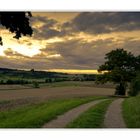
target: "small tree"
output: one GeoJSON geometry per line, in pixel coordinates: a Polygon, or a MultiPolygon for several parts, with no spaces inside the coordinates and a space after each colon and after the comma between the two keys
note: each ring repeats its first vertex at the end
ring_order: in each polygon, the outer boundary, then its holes
{"type": "Polygon", "coordinates": [[[136,72],[139,68],[139,59],[132,54],[133,53],[128,52],[123,49],[115,49],[117,50],[112,50],[112,51],[106,54],[105,58],[106,62],[103,65],[99,66],[98,72],[103,72],[105,73],[100,75],[97,78],[97,82],[99,82],[104,83],[109,81],[114,83],[117,84],[116,89],[115,95],[125,95],[127,86],[127,83],[131,81],[136,75],[136,72]],[[105,72],[103,71],[107,71],[105,72]]]}

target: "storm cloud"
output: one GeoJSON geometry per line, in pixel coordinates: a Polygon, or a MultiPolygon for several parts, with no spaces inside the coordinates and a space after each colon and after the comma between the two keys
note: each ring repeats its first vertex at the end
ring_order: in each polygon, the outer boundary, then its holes
{"type": "Polygon", "coordinates": [[[71,23],[75,30],[81,31],[96,34],[106,33],[122,31],[128,31],[140,29],[140,12],[96,12],[88,13],[87,12],[79,14],[76,18],[75,17],[71,23]]]}
{"type": "Polygon", "coordinates": [[[61,25],[54,19],[50,19],[46,17],[42,17],[38,16],[36,18],[35,16],[32,20],[32,24],[37,22],[37,23],[39,22],[43,24],[41,27],[37,28],[33,28],[34,32],[34,38],[37,39],[47,39],[55,37],[62,36],[65,34],[64,30],[61,29],[61,25]]]}

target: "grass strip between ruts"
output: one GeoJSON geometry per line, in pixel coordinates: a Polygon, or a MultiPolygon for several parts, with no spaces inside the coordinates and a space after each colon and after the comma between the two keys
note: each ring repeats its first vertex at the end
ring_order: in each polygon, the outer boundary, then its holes
{"type": "Polygon", "coordinates": [[[109,99],[110,100],[101,101],[103,102],[99,103],[96,105],[88,109],[87,111],[83,113],[76,119],[67,125],[68,128],[102,128],[103,126],[104,117],[107,109],[110,104],[113,100],[109,99]]]}

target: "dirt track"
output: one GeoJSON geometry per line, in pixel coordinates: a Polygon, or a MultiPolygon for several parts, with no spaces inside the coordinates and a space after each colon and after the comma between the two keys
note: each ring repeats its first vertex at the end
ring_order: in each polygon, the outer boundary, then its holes
{"type": "Polygon", "coordinates": [[[7,100],[24,99],[31,98],[44,99],[48,100],[47,99],[67,98],[80,97],[99,95],[113,95],[114,93],[114,89],[104,88],[86,87],[55,87],[51,88],[47,87],[46,88],[36,89],[29,89],[11,90],[0,90],[0,101],[7,100]]]}
{"type": "Polygon", "coordinates": [[[122,114],[121,106],[123,101],[124,101],[124,98],[119,98],[121,99],[118,99],[112,102],[107,111],[105,116],[104,125],[105,128],[126,128],[126,126],[123,119],[122,114]]]}
{"type": "Polygon", "coordinates": [[[43,128],[65,128],[67,124],[74,120],[75,119],[82,113],[89,109],[91,107],[101,102],[106,100],[107,99],[103,99],[101,100],[94,101],[84,104],[83,104],[70,110],[67,112],[61,115],[57,116],[57,118],[43,125],[43,128]]]}

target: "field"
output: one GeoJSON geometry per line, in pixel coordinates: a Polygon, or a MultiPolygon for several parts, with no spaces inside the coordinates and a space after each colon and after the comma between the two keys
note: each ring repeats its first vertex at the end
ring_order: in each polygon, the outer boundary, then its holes
{"type": "Polygon", "coordinates": [[[97,96],[101,96],[105,95],[106,96],[112,95],[114,94],[114,90],[113,88],[109,88],[107,87],[111,85],[102,86],[102,85],[96,87],[95,86],[93,81],[93,86],[91,82],[75,82],[71,83],[65,82],[61,82],[57,83],[49,84],[49,86],[42,85],[41,88],[33,88],[24,86],[16,85],[11,85],[13,86],[7,85],[2,85],[0,89],[0,101],[7,100],[26,99],[30,98],[35,99],[41,99],[39,100],[46,99],[44,100],[51,99],[57,99],[79,97],[97,96]],[[102,87],[100,89],[100,86],[102,87]],[[53,86],[54,85],[56,86],[53,86]]]}
{"type": "Polygon", "coordinates": [[[108,84],[105,86],[98,85],[97,88],[94,83],[95,82],[78,82],[74,81],[76,82],[59,82],[51,84],[44,84],[40,85],[40,88],[33,88],[29,86],[17,85],[1,85],[0,90],[0,127],[3,128],[12,128],[10,127],[19,128],[23,127],[27,128],[32,127],[32,128],[41,127],[42,124],[54,118],[59,114],[61,114],[65,112],[70,109],[85,103],[88,102],[99,99],[106,98],[114,93],[114,89],[112,88],[107,88],[111,86],[108,84]],[[31,115],[34,114],[34,116],[31,115]]]}
{"type": "MultiPolygon", "coordinates": [[[[77,128],[100,128],[104,127],[103,123],[105,118],[105,114],[109,106],[113,101],[117,99],[112,97],[114,94],[114,85],[110,83],[103,85],[97,85],[92,81],[62,81],[64,82],[44,83],[40,84],[40,88],[34,88],[29,85],[1,85],[0,88],[0,128],[39,128],[44,126],[42,125],[54,119],[57,119],[57,116],[62,115],[66,112],[75,108],[81,105],[89,102],[98,100],[107,99],[107,100],[97,104],[97,105],[91,107],[86,111],[84,112],[77,118],[70,123],[69,123],[64,127],[77,128]]],[[[140,114],[138,106],[140,106],[140,96],[135,97],[125,98],[122,104],[122,113],[126,126],[127,127],[136,128],[140,128],[140,114]]]]}
{"type": "MultiPolygon", "coordinates": [[[[98,128],[103,127],[103,122],[106,111],[113,100],[110,96],[114,95],[114,85],[110,83],[103,85],[97,85],[92,81],[65,81],[61,82],[45,83],[40,84],[40,88],[33,88],[30,84],[26,85],[1,85],[0,88],[0,128],[33,128],[42,127],[43,124],[55,118],[60,114],[62,114],[75,107],[88,102],[96,100],[105,98],[110,100],[102,102],[91,108],[82,114],[76,119],[67,125],[66,127],[73,128],[98,128]]],[[[140,96],[135,97],[131,97],[124,99],[122,106],[122,114],[127,128],[140,128],[140,114],[139,110],[140,102],[140,96]]]]}

